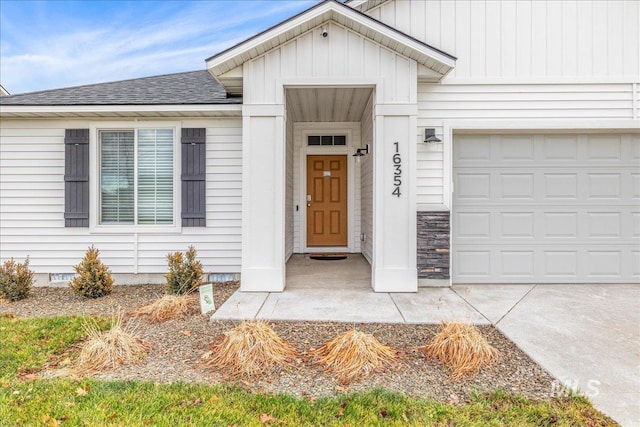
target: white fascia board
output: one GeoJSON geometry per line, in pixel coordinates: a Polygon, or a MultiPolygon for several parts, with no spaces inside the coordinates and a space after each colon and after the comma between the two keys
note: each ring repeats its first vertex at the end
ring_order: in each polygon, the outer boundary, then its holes
{"type": "MultiPolygon", "coordinates": [[[[353,22],[359,24],[357,32],[366,37],[366,29],[376,32],[385,39],[395,42],[401,47],[405,47],[439,62],[450,69],[455,66],[455,59],[445,54],[395,30],[349,7],[333,1],[329,1],[313,8],[289,21],[287,21],[256,37],[248,40],[225,52],[206,61],[208,70],[214,74],[222,74],[242,64],[233,60],[244,55],[242,62],[254,58],[255,52],[262,52],[258,47],[276,39],[306,22],[319,18],[323,21],[336,18],[334,14],[340,15],[353,22]]],[[[268,51],[275,46],[294,38],[290,37],[271,45],[268,51]]],[[[394,49],[401,53],[401,49],[394,49]]]]}
{"type": "Polygon", "coordinates": [[[26,105],[6,105],[0,106],[0,116],[7,114],[34,113],[38,114],[51,113],[61,114],[66,113],[97,113],[120,112],[165,112],[169,111],[182,112],[212,112],[216,111],[225,112],[242,112],[242,104],[202,104],[200,105],[83,105],[58,106],[26,105]]]}

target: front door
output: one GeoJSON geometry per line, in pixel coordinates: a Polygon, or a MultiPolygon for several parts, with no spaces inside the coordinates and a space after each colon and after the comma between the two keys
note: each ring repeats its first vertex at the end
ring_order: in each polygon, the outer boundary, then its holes
{"type": "Polygon", "coordinates": [[[347,229],[347,156],[343,155],[309,155],[307,159],[307,246],[348,246],[347,229]]]}

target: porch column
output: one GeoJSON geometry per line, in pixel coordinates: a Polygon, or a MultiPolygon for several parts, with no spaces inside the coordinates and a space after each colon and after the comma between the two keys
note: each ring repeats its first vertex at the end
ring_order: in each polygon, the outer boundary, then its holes
{"type": "Polygon", "coordinates": [[[417,104],[379,104],[375,106],[374,193],[374,219],[375,239],[374,243],[373,288],[376,292],[417,292],[416,241],[416,164],[417,148],[416,144],[417,116],[417,104]]]}
{"type": "Polygon", "coordinates": [[[284,231],[285,187],[285,156],[284,105],[243,105],[242,219],[242,248],[241,291],[265,291],[278,292],[284,290],[285,280],[285,235],[284,231]]]}

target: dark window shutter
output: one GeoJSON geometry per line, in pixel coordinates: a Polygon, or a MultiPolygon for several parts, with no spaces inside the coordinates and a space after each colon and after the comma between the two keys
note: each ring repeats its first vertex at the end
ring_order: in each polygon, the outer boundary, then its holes
{"type": "Polygon", "coordinates": [[[64,215],[65,221],[65,227],[89,227],[89,129],[65,129],[65,211],[64,215]]]}
{"type": "Polygon", "coordinates": [[[206,128],[182,128],[181,146],[182,168],[181,178],[182,182],[182,212],[181,214],[183,227],[202,227],[206,226],[206,138],[206,128]]]}

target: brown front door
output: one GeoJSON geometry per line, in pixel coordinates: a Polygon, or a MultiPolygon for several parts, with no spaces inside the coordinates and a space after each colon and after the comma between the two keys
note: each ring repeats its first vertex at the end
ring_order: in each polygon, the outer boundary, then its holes
{"type": "Polygon", "coordinates": [[[347,237],[347,155],[309,155],[307,159],[307,246],[347,246],[348,242],[347,237]]]}

